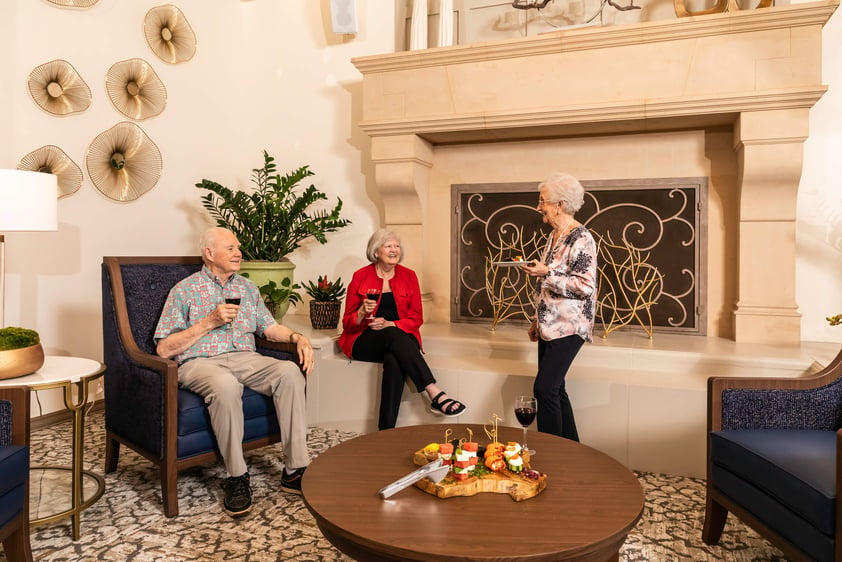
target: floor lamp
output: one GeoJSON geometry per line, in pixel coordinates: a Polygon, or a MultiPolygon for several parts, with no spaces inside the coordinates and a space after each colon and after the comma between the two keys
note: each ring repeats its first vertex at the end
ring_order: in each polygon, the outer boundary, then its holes
{"type": "Polygon", "coordinates": [[[5,293],[5,242],[3,232],[22,231],[57,231],[57,207],[58,191],[57,178],[54,174],[20,170],[4,170],[0,171],[0,328],[4,327],[5,293]]]}

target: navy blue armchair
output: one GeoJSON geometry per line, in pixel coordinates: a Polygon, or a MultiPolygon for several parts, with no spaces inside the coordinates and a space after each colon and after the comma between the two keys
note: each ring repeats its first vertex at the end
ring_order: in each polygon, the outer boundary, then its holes
{"type": "MultiPolygon", "coordinates": [[[[106,365],[104,380],[106,440],[105,473],[117,470],[120,444],[127,446],[157,465],[161,472],[161,487],[165,516],[178,515],[177,474],[184,469],[217,461],[220,457],[206,405],[201,397],[177,386],[177,363],[156,355],[153,334],[169,291],[180,280],[202,268],[200,257],[104,257],[102,267],[102,304],[104,361],[106,365]]],[[[281,437],[272,399],[245,388],[242,396],[245,420],[244,451],[281,441],[281,437]]],[[[294,346],[258,339],[258,352],[281,359],[296,360],[294,346]]]]}
{"type": "Polygon", "coordinates": [[[29,469],[30,465],[29,436],[30,413],[29,406],[29,390],[25,387],[0,387],[0,536],[6,557],[11,562],[32,561],[29,518],[29,469]]]}
{"type": "Polygon", "coordinates": [[[710,378],[708,384],[708,455],[706,512],[702,538],[706,544],[718,544],[729,511],[785,553],[792,560],[842,561],[842,545],[840,541],[841,507],[837,499],[837,484],[842,473],[842,449],[839,445],[842,431],[842,351],[828,366],[816,374],[800,378],[710,378]]]}

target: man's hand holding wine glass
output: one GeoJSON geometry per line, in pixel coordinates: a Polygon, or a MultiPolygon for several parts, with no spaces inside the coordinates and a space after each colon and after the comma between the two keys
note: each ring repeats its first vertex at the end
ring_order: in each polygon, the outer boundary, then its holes
{"type": "Polygon", "coordinates": [[[238,294],[230,294],[224,298],[224,303],[220,303],[217,307],[216,311],[226,325],[234,321],[239,311],[241,300],[241,296],[238,294]]]}

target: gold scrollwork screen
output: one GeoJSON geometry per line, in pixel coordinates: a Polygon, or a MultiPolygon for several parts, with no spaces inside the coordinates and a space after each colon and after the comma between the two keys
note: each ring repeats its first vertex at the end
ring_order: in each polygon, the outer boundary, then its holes
{"type": "MultiPolygon", "coordinates": [[[[582,182],[586,190],[585,204],[575,217],[588,227],[601,245],[600,290],[598,297],[597,323],[605,333],[624,326],[642,327],[650,336],[653,331],[703,335],[706,331],[706,225],[707,177],[619,180],[591,180],[582,182]]],[[[541,253],[549,230],[536,210],[538,182],[497,184],[458,184],[451,186],[455,212],[452,224],[451,303],[451,320],[457,322],[490,323],[493,329],[500,322],[524,322],[533,312],[531,281],[516,268],[495,267],[492,263],[521,257],[528,259],[541,253]]]]}

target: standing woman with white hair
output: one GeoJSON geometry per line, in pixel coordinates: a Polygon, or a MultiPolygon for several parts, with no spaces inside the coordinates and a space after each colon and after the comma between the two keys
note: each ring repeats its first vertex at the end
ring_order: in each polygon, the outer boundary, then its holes
{"type": "Polygon", "coordinates": [[[536,279],[536,314],[528,330],[529,340],[538,342],[538,371],[532,388],[538,403],[537,414],[538,430],[577,441],[579,440],[571,402],[565,387],[565,376],[584,342],[592,342],[597,291],[597,246],[589,230],[572,216],[583,206],[584,190],[580,182],[570,174],[554,173],[538,186],[540,194],[537,209],[543,218],[543,222],[553,227],[540,261],[528,263],[521,268],[536,279]]]}
{"type": "Polygon", "coordinates": [[[367,246],[366,256],[371,263],[355,272],[348,287],[343,318],[343,331],[339,339],[339,346],[349,358],[370,362],[381,362],[383,366],[378,426],[380,430],[392,428],[396,425],[405,378],[409,378],[419,393],[426,392],[431,400],[430,411],[436,414],[452,417],[462,414],[467,408],[464,404],[450,397],[436,385],[436,380],[421,354],[422,344],[419,328],[423,322],[420,288],[415,271],[399,264],[403,258],[400,238],[395,232],[381,228],[371,236],[367,246]]]}

